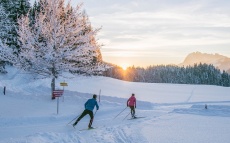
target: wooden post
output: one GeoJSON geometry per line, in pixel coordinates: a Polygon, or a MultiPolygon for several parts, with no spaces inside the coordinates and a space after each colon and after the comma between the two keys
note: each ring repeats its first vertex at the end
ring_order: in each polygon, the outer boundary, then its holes
{"type": "Polygon", "coordinates": [[[6,92],[6,86],[4,86],[3,93],[5,96],[6,92]]]}
{"type": "Polygon", "coordinates": [[[100,98],[101,90],[100,88],[99,95],[99,101],[100,103],[100,98]]]}
{"type": "Polygon", "coordinates": [[[62,96],[64,91],[62,90],[54,90],[52,94],[53,97],[57,97],[58,98],[57,101],[57,115],[59,112],[59,97],[61,97],[62,96]]]}

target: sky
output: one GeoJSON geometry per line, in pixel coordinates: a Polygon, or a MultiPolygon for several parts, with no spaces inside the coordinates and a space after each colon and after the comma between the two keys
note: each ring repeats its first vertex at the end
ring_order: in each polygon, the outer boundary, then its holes
{"type": "Polygon", "coordinates": [[[101,49],[102,56],[104,61],[123,66],[138,66],[145,67],[150,65],[169,64],[177,64],[182,63],[186,56],[190,53],[200,51],[198,52],[213,54],[217,53],[225,56],[230,57],[230,8],[229,10],[230,0],[147,0],[143,1],[139,0],[118,0],[114,1],[108,0],[85,0],[81,1],[77,0],[72,0],[72,5],[75,6],[83,1],[83,7],[86,11],[94,28],[102,28],[98,34],[97,37],[99,43],[104,45],[101,49]]]}

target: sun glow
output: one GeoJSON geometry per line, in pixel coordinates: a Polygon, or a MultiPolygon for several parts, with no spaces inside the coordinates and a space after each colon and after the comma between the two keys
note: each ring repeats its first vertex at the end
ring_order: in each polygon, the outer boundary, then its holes
{"type": "Polygon", "coordinates": [[[121,66],[123,70],[126,70],[128,66],[127,64],[122,64],[121,66]]]}

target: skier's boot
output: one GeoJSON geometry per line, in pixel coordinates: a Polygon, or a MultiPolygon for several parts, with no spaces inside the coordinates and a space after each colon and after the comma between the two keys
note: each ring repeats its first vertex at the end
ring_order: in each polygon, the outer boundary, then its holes
{"type": "Polygon", "coordinates": [[[133,114],[132,114],[132,118],[138,118],[133,114]]]}
{"type": "Polygon", "coordinates": [[[88,126],[88,129],[95,129],[91,126],[88,126]]]}

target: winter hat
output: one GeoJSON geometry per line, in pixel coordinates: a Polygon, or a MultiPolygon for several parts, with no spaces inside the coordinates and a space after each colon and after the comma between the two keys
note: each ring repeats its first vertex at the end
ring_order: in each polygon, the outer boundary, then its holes
{"type": "Polygon", "coordinates": [[[96,100],[97,96],[96,93],[95,95],[94,93],[93,98],[95,98],[96,100]]]}

